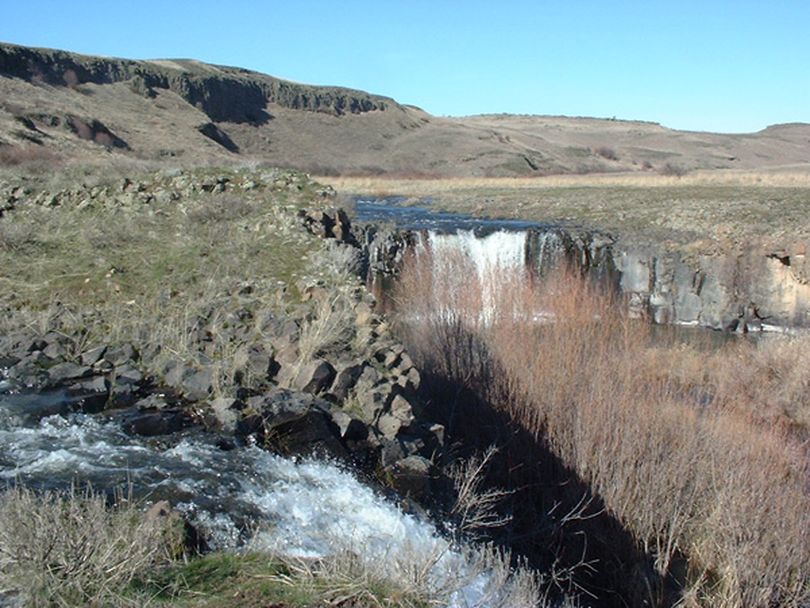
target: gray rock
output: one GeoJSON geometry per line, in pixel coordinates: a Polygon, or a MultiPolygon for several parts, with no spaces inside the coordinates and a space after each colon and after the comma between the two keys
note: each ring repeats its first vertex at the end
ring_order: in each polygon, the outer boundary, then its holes
{"type": "Polygon", "coordinates": [[[109,380],[103,376],[97,376],[83,380],[74,384],[69,387],[69,391],[76,393],[108,393],[110,388],[109,380]]]}
{"type": "Polygon", "coordinates": [[[261,344],[255,344],[248,350],[245,366],[245,372],[253,378],[259,379],[263,381],[271,379],[275,376],[280,368],[280,366],[276,361],[271,351],[261,344]]]}
{"type": "Polygon", "coordinates": [[[305,455],[320,454],[341,459],[348,459],[348,453],[340,440],[339,431],[329,413],[329,403],[308,394],[283,390],[276,390],[261,396],[250,398],[247,402],[247,410],[256,414],[247,416],[237,424],[237,434],[256,433],[265,446],[287,455],[305,455]]]}
{"type": "Polygon", "coordinates": [[[130,364],[126,364],[120,367],[116,367],[114,371],[115,379],[116,383],[135,385],[141,384],[143,380],[143,376],[142,372],[130,364]]]}
{"type": "Polygon", "coordinates": [[[103,411],[108,405],[110,401],[110,385],[108,379],[103,376],[97,376],[80,381],[68,387],[68,394],[79,398],[77,403],[85,413],[95,413],[103,411]]]}
{"type": "Polygon", "coordinates": [[[408,426],[413,422],[414,418],[413,409],[410,403],[405,398],[400,395],[395,395],[392,400],[390,406],[390,414],[403,423],[403,426],[408,426]]]}
{"type": "Polygon", "coordinates": [[[58,342],[54,341],[49,343],[42,351],[44,355],[51,359],[63,359],[67,357],[69,351],[65,344],[58,342]]]}
{"type": "Polygon", "coordinates": [[[332,420],[338,427],[340,436],[345,440],[352,441],[364,441],[368,436],[368,429],[362,421],[341,410],[337,410],[331,413],[332,420]]]}
{"type": "Polygon", "coordinates": [[[379,382],[380,378],[379,373],[372,366],[366,366],[363,370],[360,377],[358,378],[357,383],[358,390],[366,390],[372,388],[379,382]]]}
{"type": "Polygon", "coordinates": [[[128,419],[123,425],[124,431],[131,434],[146,436],[156,436],[170,434],[178,432],[189,426],[192,421],[188,413],[182,410],[163,410],[156,412],[152,412],[140,413],[128,419]]]}
{"type": "Polygon", "coordinates": [[[372,389],[361,391],[356,393],[357,401],[363,416],[367,420],[373,420],[386,409],[392,398],[391,389],[390,385],[381,385],[372,389]]]}
{"type": "Polygon", "coordinates": [[[324,392],[331,386],[336,374],[334,368],[326,361],[322,359],[316,359],[302,366],[293,383],[295,387],[305,392],[316,394],[324,392]]]}
{"type": "Polygon", "coordinates": [[[403,388],[406,393],[414,393],[419,389],[421,381],[421,376],[416,368],[412,367],[404,375],[400,375],[397,379],[397,384],[403,388]]]}
{"type": "Polygon", "coordinates": [[[165,410],[169,405],[164,396],[152,394],[135,402],[134,407],[141,411],[156,410],[165,410]]]}
{"type": "Polygon", "coordinates": [[[92,366],[96,364],[104,355],[107,349],[107,345],[103,345],[89,350],[82,353],[80,359],[82,364],[88,366],[92,366]]]}
{"type": "Polygon", "coordinates": [[[208,367],[200,368],[174,361],[172,361],[164,371],[164,381],[167,385],[180,391],[191,401],[206,399],[212,391],[213,371],[208,367]]]}
{"type": "Polygon", "coordinates": [[[181,384],[181,388],[186,397],[191,400],[200,400],[209,396],[213,389],[213,370],[209,367],[204,367],[193,372],[185,377],[181,384]]]}
{"type": "Polygon", "coordinates": [[[104,354],[104,358],[115,366],[121,366],[128,362],[136,361],[140,358],[138,351],[132,344],[126,343],[121,345],[108,348],[104,354]]]}
{"type": "Polygon", "coordinates": [[[429,460],[420,456],[410,455],[389,465],[384,469],[393,488],[403,495],[413,498],[418,501],[427,498],[430,493],[432,480],[438,476],[437,470],[429,460]]]}
{"type": "Polygon", "coordinates": [[[379,418],[376,424],[376,427],[383,436],[388,439],[391,440],[395,439],[403,427],[404,426],[403,421],[391,414],[382,414],[379,418]]]}
{"type": "Polygon", "coordinates": [[[329,391],[340,401],[345,400],[350,392],[354,387],[366,367],[365,363],[361,362],[350,362],[339,366],[333,383],[329,391]]]}
{"type": "Polygon", "coordinates": [[[380,448],[380,464],[384,469],[408,456],[408,454],[403,445],[399,442],[382,436],[379,440],[380,448]]]}
{"type": "Polygon", "coordinates": [[[92,375],[92,368],[74,363],[70,362],[63,362],[55,365],[48,370],[48,375],[49,379],[52,384],[61,384],[68,380],[72,380],[85,377],[92,375]]]}
{"type": "Polygon", "coordinates": [[[399,362],[397,366],[397,370],[401,373],[406,373],[414,367],[413,361],[406,352],[401,353],[399,362]]]}

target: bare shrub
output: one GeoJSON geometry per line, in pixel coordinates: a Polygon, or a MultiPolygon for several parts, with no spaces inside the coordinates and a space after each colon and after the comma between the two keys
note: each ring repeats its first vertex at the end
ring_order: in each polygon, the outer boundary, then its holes
{"type": "Polygon", "coordinates": [[[354,330],[354,313],[351,301],[344,295],[339,293],[332,296],[320,298],[312,314],[301,328],[298,344],[299,354],[299,362],[304,363],[316,356],[332,354],[351,342],[354,330]]]}
{"type": "Polygon", "coordinates": [[[47,166],[52,168],[61,162],[61,157],[54,152],[44,147],[36,145],[18,146],[4,145],[0,145],[0,166],[19,166],[30,167],[30,165],[40,165],[47,166]]]}
{"type": "Polygon", "coordinates": [[[314,264],[317,268],[320,276],[331,285],[337,286],[349,284],[356,282],[356,277],[360,267],[360,261],[357,249],[351,246],[339,243],[333,240],[327,240],[316,257],[314,264]]]}
{"type": "Polygon", "coordinates": [[[451,467],[449,474],[453,481],[456,492],[456,498],[450,514],[457,518],[459,532],[466,536],[474,536],[487,529],[500,527],[509,522],[509,518],[501,515],[497,511],[498,506],[510,492],[505,490],[485,488],[484,481],[486,470],[497,450],[492,446],[480,457],[474,457],[460,462],[451,467]]]}
{"type": "Polygon", "coordinates": [[[147,517],[128,501],[114,508],[107,508],[105,496],[91,491],[47,492],[38,494],[29,489],[15,488],[0,495],[0,587],[20,593],[30,605],[77,606],[94,606],[109,605],[117,599],[131,581],[171,557],[180,540],[180,531],[171,518],[147,517]]]}
{"type": "MultiPolygon", "coordinates": [[[[629,319],[609,294],[577,275],[561,272],[538,285],[516,282],[505,273],[488,278],[503,283],[486,288],[497,296],[487,302],[489,323],[474,323],[483,313],[484,299],[470,294],[471,286],[433,280],[431,260],[414,258],[403,274],[403,285],[417,288],[418,297],[401,297],[399,314],[408,349],[418,362],[473,390],[537,438],[595,492],[653,560],[660,577],[670,576],[679,561],[687,571],[683,605],[732,607],[801,606],[810,598],[810,512],[807,447],[784,431],[781,425],[764,424],[755,414],[761,394],[752,390],[733,390],[692,365],[701,355],[650,347],[649,325],[629,319]],[[456,311],[451,314],[430,314],[444,306],[456,311]]],[[[776,406],[787,410],[786,402],[806,399],[806,375],[798,371],[804,358],[793,354],[795,369],[776,406]]],[[[769,367],[766,356],[744,358],[753,370],[769,367]]],[[[467,278],[475,273],[461,261],[450,272],[467,278]]],[[[731,358],[725,372],[737,364],[731,358]]]]}
{"type": "Polygon", "coordinates": [[[668,162],[661,167],[659,171],[661,175],[667,176],[678,177],[682,177],[688,173],[688,170],[683,166],[668,162]]]}
{"type": "Polygon", "coordinates": [[[272,577],[274,581],[304,590],[328,605],[369,606],[395,606],[403,608],[420,608],[424,606],[462,605],[468,608],[542,608],[550,604],[545,601],[540,590],[544,581],[530,570],[520,567],[512,568],[508,554],[488,545],[451,551],[449,546],[437,545],[425,552],[415,547],[379,560],[371,560],[353,552],[344,551],[319,559],[306,559],[280,555],[272,556],[285,565],[287,572],[272,577]],[[475,591],[467,596],[466,588],[475,591]]]}
{"type": "Polygon", "coordinates": [[[612,147],[605,146],[601,146],[594,150],[595,154],[607,160],[615,161],[619,160],[618,154],[616,152],[612,147]]]}
{"type": "Polygon", "coordinates": [[[37,238],[38,230],[33,224],[25,222],[16,222],[8,220],[2,220],[0,223],[0,250],[5,250],[9,252],[19,252],[23,250],[27,247],[37,242],[37,238]]]}

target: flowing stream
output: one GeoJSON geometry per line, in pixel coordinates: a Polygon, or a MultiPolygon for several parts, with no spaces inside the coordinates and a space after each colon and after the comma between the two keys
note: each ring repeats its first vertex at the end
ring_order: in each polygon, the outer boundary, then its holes
{"type": "Polygon", "coordinates": [[[478,558],[474,552],[456,549],[429,523],[402,511],[356,479],[351,473],[329,462],[286,459],[255,447],[224,447],[216,437],[196,430],[160,438],[140,438],[123,433],[119,418],[71,413],[71,402],[61,393],[35,395],[10,392],[6,382],[0,395],[0,485],[21,484],[38,489],[57,489],[89,483],[96,489],[131,488],[135,498],[147,501],[170,500],[207,539],[212,549],[235,550],[244,546],[304,558],[324,557],[343,552],[355,552],[373,571],[388,577],[404,577],[409,568],[429,566],[426,570],[427,585],[438,590],[450,588],[448,607],[489,606],[493,597],[493,578],[473,566],[478,558]]]}

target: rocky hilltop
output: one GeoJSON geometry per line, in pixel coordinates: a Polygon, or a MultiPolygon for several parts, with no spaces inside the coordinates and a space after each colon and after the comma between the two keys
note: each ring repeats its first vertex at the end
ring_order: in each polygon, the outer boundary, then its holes
{"type": "Polygon", "coordinates": [[[675,131],[654,123],[608,119],[502,115],[455,118],[438,117],[386,97],[339,87],[313,86],[290,82],[248,70],[179,59],[142,61],[81,55],[68,52],[0,44],[0,162],[7,165],[38,158],[51,162],[66,159],[108,161],[110,150],[127,159],[184,162],[231,162],[245,157],[324,174],[431,176],[540,176],[552,174],[639,171],[676,173],[693,169],[749,169],[810,163],[807,124],[778,125],[753,134],[734,135],[675,131]]]}

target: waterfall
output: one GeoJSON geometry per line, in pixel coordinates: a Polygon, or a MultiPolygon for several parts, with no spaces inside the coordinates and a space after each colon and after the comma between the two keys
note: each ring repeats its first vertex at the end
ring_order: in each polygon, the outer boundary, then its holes
{"type": "MultiPolygon", "coordinates": [[[[442,295],[446,298],[449,289],[451,307],[474,302],[479,303],[480,321],[486,324],[490,322],[496,309],[499,290],[508,282],[500,279],[526,280],[528,276],[527,255],[528,231],[512,231],[500,230],[484,236],[477,236],[473,230],[462,230],[449,234],[429,230],[417,245],[417,251],[420,255],[428,250],[432,256],[432,278],[435,287],[443,290],[442,295]],[[471,270],[475,274],[471,277],[465,274],[471,270]],[[471,289],[479,291],[471,294],[471,289]]],[[[459,310],[446,310],[446,300],[440,307],[439,313],[445,316],[458,314],[459,310]]]]}
{"type": "Polygon", "coordinates": [[[536,249],[535,259],[533,260],[534,266],[534,270],[537,275],[543,275],[555,267],[561,260],[564,254],[564,245],[560,234],[554,230],[546,230],[541,232],[536,232],[536,239],[534,245],[536,249]]]}

